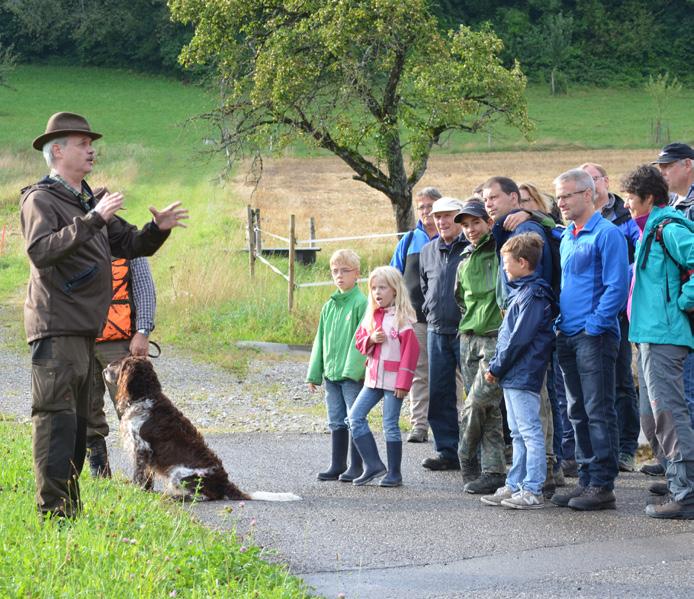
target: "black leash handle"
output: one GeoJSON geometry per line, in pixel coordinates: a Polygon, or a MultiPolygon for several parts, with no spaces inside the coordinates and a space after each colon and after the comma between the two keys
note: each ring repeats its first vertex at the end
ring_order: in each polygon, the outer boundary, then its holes
{"type": "Polygon", "coordinates": [[[149,340],[149,345],[155,347],[158,353],[154,354],[150,352],[148,353],[148,357],[151,358],[156,358],[160,357],[161,353],[162,353],[161,348],[156,342],[149,340]]]}

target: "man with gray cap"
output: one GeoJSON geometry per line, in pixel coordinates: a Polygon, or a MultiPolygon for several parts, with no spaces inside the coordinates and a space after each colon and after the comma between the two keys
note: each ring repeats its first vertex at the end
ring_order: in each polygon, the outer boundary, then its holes
{"type": "Polygon", "coordinates": [[[420,255],[420,269],[421,287],[424,298],[422,310],[427,320],[427,351],[429,358],[429,404],[428,419],[434,437],[436,456],[424,459],[422,466],[431,470],[459,470],[458,439],[459,433],[457,407],[456,374],[460,361],[458,334],[460,312],[454,297],[457,268],[465,248],[468,244],[462,231],[462,226],[454,219],[463,207],[459,200],[443,196],[433,204],[432,213],[439,236],[422,248],[420,255]]]}
{"type": "Polygon", "coordinates": [[[139,231],[115,214],[123,207],[124,196],[118,192],[95,195],[83,178],[92,171],[95,152],[92,143],[102,135],[92,131],[86,119],[74,113],[60,112],[50,117],[45,132],[34,140],[33,147],[42,152],[51,170],[49,176],[23,190],[20,202],[20,220],[31,270],[24,310],[25,329],[32,356],[32,411],[34,468],[38,509],[44,516],[75,517],[82,508],[78,480],[85,460],[87,419],[90,396],[95,339],[103,329],[112,294],[112,257],[130,258],[151,255],[164,243],[173,227],[182,226],[187,213],[177,202],[160,211],[150,207],[154,219],[139,231]]]}

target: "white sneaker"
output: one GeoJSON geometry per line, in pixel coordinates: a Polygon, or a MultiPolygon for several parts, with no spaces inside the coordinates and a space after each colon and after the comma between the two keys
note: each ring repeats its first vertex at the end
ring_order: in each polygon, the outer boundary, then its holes
{"type": "Polygon", "coordinates": [[[542,494],[536,495],[526,490],[520,490],[512,495],[512,497],[507,499],[503,499],[500,503],[501,506],[515,509],[538,509],[544,507],[544,498],[542,494]]]}
{"type": "Polygon", "coordinates": [[[509,499],[513,496],[514,492],[508,487],[504,485],[504,486],[497,489],[493,495],[486,495],[481,497],[480,501],[486,505],[499,506],[504,499],[509,499]]]}

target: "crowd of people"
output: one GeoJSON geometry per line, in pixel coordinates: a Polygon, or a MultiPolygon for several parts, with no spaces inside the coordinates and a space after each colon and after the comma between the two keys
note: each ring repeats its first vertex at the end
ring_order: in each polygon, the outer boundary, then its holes
{"type": "Polygon", "coordinates": [[[483,504],[518,509],[541,509],[549,499],[554,505],[584,511],[616,508],[614,485],[619,472],[634,472],[641,430],[651,446],[654,460],[641,466],[642,473],[666,478],[651,485],[645,513],[653,518],[694,519],[694,280],[694,148],[680,142],[666,145],[651,164],[639,166],[621,179],[622,198],[611,190],[609,175],[601,165],[589,162],[556,176],[554,196],[501,175],[489,178],[463,202],[428,186],[416,193],[417,227],[400,238],[389,266],[377,267],[368,278],[368,298],[359,290],[360,258],[351,250],[337,250],[330,259],[331,270],[337,290],[322,308],[307,378],[311,390],[324,383],[331,440],[331,463],[317,478],[363,485],[379,477],[380,487],[401,485],[402,438],[398,423],[403,400],[409,395],[411,428],[407,442],[426,443],[431,429],[435,453],[421,463],[428,471],[461,470],[464,492],[479,495],[483,504]],[[382,399],[387,465],[382,462],[365,416],[382,399]],[[559,492],[568,477],[577,479],[575,486],[559,492]],[[636,382],[632,369],[633,347],[637,353],[636,382]]]}

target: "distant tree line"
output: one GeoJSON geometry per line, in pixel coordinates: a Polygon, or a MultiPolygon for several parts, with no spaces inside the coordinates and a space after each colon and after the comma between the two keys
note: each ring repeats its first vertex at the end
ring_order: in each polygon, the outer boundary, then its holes
{"type": "MultiPolygon", "coordinates": [[[[530,81],[544,81],[559,93],[571,82],[602,85],[640,83],[649,76],[668,71],[686,84],[693,84],[694,45],[690,42],[694,27],[694,0],[432,0],[431,5],[443,28],[450,28],[462,23],[475,29],[490,28],[504,41],[503,61],[509,67],[517,57],[530,81]]],[[[86,65],[125,67],[152,72],[183,73],[177,62],[180,49],[191,40],[192,29],[170,21],[167,0],[0,0],[0,47],[11,47],[22,62],[54,61],[86,65]]]]}

